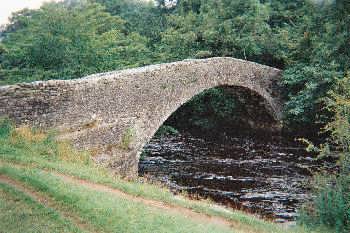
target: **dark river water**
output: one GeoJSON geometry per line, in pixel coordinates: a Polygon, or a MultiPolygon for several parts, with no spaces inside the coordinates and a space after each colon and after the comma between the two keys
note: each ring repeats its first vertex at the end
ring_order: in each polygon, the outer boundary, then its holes
{"type": "Polygon", "coordinates": [[[257,139],[242,136],[237,138],[232,137],[227,139],[218,141],[203,139],[187,134],[173,136],[164,136],[160,138],[153,138],[144,149],[145,156],[140,159],[139,174],[155,181],[160,181],[168,186],[173,192],[185,191],[192,196],[212,199],[227,206],[258,214],[262,217],[275,220],[277,222],[292,221],[296,219],[298,207],[311,196],[306,184],[312,173],[323,168],[329,169],[333,167],[332,163],[324,161],[314,161],[305,151],[303,146],[296,143],[292,140],[283,140],[278,137],[267,140],[257,139]]]}

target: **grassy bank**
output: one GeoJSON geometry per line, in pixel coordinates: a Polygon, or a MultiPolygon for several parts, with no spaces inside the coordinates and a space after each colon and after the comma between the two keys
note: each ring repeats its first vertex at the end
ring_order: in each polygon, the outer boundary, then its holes
{"type": "Polygon", "coordinates": [[[29,233],[42,232],[50,232],[54,233],[63,232],[82,232],[70,222],[62,218],[55,210],[47,208],[43,205],[37,202],[28,196],[8,185],[0,182],[0,228],[0,232],[25,232],[29,233]]]}
{"type": "Polygon", "coordinates": [[[129,182],[113,176],[105,169],[96,166],[87,153],[79,153],[70,148],[68,143],[57,142],[50,136],[42,132],[23,127],[19,129],[15,129],[8,123],[2,121],[0,131],[0,199],[1,219],[11,219],[7,221],[0,221],[0,229],[4,232],[23,232],[23,229],[29,229],[33,232],[47,232],[47,228],[51,232],[192,232],[277,232],[308,232],[300,227],[295,227],[287,230],[275,224],[261,220],[253,216],[237,211],[232,211],[216,205],[208,201],[193,201],[181,196],[175,196],[165,189],[154,185],[147,184],[141,181],[129,182]],[[116,194],[104,189],[93,188],[93,184],[97,184],[123,192],[125,195],[116,194]],[[183,208],[191,210],[194,214],[182,214],[183,208]],[[71,182],[63,177],[68,175],[77,182],[71,182]],[[81,180],[89,182],[90,186],[80,184],[81,180]],[[137,198],[145,200],[140,202],[124,195],[137,198]],[[153,205],[154,200],[159,204],[153,205]],[[4,179],[12,181],[4,182],[4,179]]]}

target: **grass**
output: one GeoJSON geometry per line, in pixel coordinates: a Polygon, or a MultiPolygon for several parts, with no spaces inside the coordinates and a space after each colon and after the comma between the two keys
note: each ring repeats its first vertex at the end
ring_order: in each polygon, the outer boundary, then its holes
{"type": "MultiPolygon", "coordinates": [[[[87,153],[78,152],[74,150],[65,142],[56,142],[53,137],[40,131],[31,130],[27,127],[16,129],[0,122],[0,173],[21,182],[26,186],[34,189],[42,194],[51,198],[57,202],[60,209],[73,214],[95,227],[101,232],[237,232],[246,233],[250,232],[273,233],[297,232],[302,233],[307,231],[300,226],[287,230],[276,224],[262,220],[239,211],[231,211],[206,200],[202,201],[193,201],[181,196],[175,196],[165,188],[145,183],[141,180],[132,182],[126,181],[112,175],[109,171],[94,164],[87,153]],[[235,224],[235,229],[228,229],[217,224],[199,224],[193,220],[184,218],[181,214],[176,214],[142,204],[116,197],[110,194],[77,186],[66,182],[56,175],[58,173],[65,174],[118,189],[129,194],[147,199],[161,201],[170,205],[186,207],[194,211],[212,216],[217,216],[231,221],[235,224]]],[[[3,232],[17,232],[2,225],[3,232]]],[[[43,225],[39,220],[31,219],[36,224],[43,225]]],[[[67,232],[75,232],[73,225],[67,232]]],[[[16,224],[23,225],[19,217],[16,224]]],[[[62,227],[57,219],[57,228],[62,227]]],[[[7,215],[12,214],[1,211],[7,215]]]]}
{"type": "Polygon", "coordinates": [[[54,233],[71,232],[81,232],[78,227],[60,216],[58,213],[51,209],[46,208],[42,205],[23,193],[5,184],[0,183],[0,233],[16,232],[20,233],[24,232],[29,233],[45,233],[50,232],[54,233]]]}
{"type": "Polygon", "coordinates": [[[52,198],[61,206],[60,208],[75,215],[80,217],[84,222],[88,222],[96,227],[98,232],[155,232],[194,232],[202,233],[217,232],[231,232],[230,228],[223,226],[208,224],[199,224],[186,218],[180,214],[170,214],[163,210],[154,208],[141,203],[136,203],[127,199],[119,198],[109,193],[96,191],[76,185],[65,182],[60,178],[37,169],[20,169],[5,167],[0,170],[0,174],[4,174],[14,179],[22,182],[26,185],[32,187],[37,191],[52,198]]]}

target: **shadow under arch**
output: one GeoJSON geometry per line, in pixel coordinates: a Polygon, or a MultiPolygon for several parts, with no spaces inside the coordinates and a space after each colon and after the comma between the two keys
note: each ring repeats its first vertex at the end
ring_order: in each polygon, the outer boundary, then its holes
{"type": "Polygon", "coordinates": [[[205,90],[184,104],[169,116],[169,117],[162,125],[169,125],[182,131],[187,131],[198,134],[212,134],[209,136],[219,136],[221,131],[228,135],[243,134],[267,134],[279,133],[281,129],[278,119],[268,102],[256,92],[241,86],[233,86],[223,85],[205,90]]]}
{"type": "Polygon", "coordinates": [[[206,121],[210,120],[221,121],[220,124],[215,124],[220,128],[211,127],[211,131],[228,133],[232,129],[236,129],[235,133],[271,135],[272,134],[278,134],[282,131],[281,116],[275,110],[273,105],[267,98],[256,91],[244,86],[224,85],[219,85],[215,87],[205,89],[197,94],[188,99],[169,111],[162,119],[158,120],[157,125],[149,135],[138,152],[138,158],[141,154],[144,147],[153,137],[157,135],[164,125],[169,125],[184,131],[188,130],[192,132],[197,131],[200,133],[205,133],[199,126],[188,121],[190,116],[197,113],[189,112],[194,108],[196,104],[200,104],[200,107],[209,109],[213,107],[211,103],[214,97],[214,101],[225,101],[225,103],[220,103],[222,107],[226,108],[226,116],[222,114],[214,111],[205,111],[206,116],[197,115],[196,117],[203,117],[206,121]],[[229,107],[230,101],[233,101],[229,107]],[[211,112],[213,115],[207,115],[211,112]],[[186,122],[183,126],[180,125],[186,122]],[[183,127],[184,125],[187,129],[183,127]]]}

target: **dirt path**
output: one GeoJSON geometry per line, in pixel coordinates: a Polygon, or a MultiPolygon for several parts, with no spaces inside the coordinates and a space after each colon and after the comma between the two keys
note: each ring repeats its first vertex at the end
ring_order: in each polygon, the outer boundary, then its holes
{"type": "MultiPolygon", "coordinates": [[[[231,221],[222,217],[216,216],[211,216],[204,213],[195,212],[195,211],[189,208],[184,207],[170,204],[159,201],[144,198],[132,195],[115,188],[78,178],[73,176],[67,175],[50,170],[42,170],[46,172],[61,178],[63,181],[68,182],[72,184],[82,186],[92,190],[110,193],[118,197],[126,199],[134,202],[138,202],[146,205],[152,207],[164,210],[169,213],[179,215],[185,216],[187,218],[191,219],[200,224],[215,224],[229,228],[238,232],[261,233],[253,228],[245,225],[237,221],[231,221]]],[[[45,198],[36,192],[32,190],[27,188],[20,183],[5,176],[0,175],[0,182],[8,181],[10,186],[11,185],[26,193],[31,196],[33,193],[33,198],[44,204],[54,209],[58,209],[53,205],[45,204],[45,198]]],[[[68,213],[63,212],[62,216],[75,220],[73,222],[77,224],[82,229],[89,229],[88,232],[97,232],[90,230],[93,228],[85,226],[87,224],[82,222],[79,218],[68,213]]],[[[17,167],[26,167],[21,165],[14,165],[17,167]]]]}
{"type": "Polygon", "coordinates": [[[28,196],[37,202],[43,205],[48,208],[54,209],[57,212],[64,218],[70,221],[74,224],[80,229],[84,232],[89,232],[94,233],[99,231],[93,230],[91,230],[95,228],[85,222],[84,222],[78,217],[67,211],[62,210],[62,207],[61,207],[57,204],[50,198],[37,192],[32,189],[27,187],[20,182],[3,175],[0,175],[0,183],[6,184],[12,187],[28,196]]]}
{"type": "Polygon", "coordinates": [[[195,212],[192,210],[184,207],[172,205],[158,201],[147,199],[140,197],[134,196],[113,188],[103,185],[91,182],[71,176],[56,173],[54,174],[60,177],[65,181],[73,184],[78,185],[97,191],[105,192],[110,193],[117,196],[134,202],[138,202],[146,205],[164,210],[171,214],[175,214],[184,216],[197,222],[202,224],[206,224],[210,223],[230,227],[228,228],[238,227],[239,224],[232,221],[227,220],[224,218],[214,216],[210,216],[202,213],[195,212]]]}

